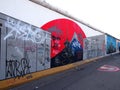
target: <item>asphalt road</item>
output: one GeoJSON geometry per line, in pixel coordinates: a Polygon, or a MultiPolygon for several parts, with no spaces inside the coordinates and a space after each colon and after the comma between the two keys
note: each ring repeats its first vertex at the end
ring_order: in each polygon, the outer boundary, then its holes
{"type": "Polygon", "coordinates": [[[76,68],[69,70],[65,71],[61,73],[49,76],[35,81],[30,82],[20,86],[14,88],[9,90],[120,90],[120,70],[116,70],[115,72],[114,68],[108,68],[109,71],[105,71],[102,69],[106,69],[105,67],[99,68],[102,66],[106,65],[110,65],[118,67],[117,69],[119,69],[120,67],[120,55],[118,54],[110,56],[106,57],[105,57],[94,62],[81,66],[76,69],[76,68]],[[98,70],[99,69],[101,70],[98,70]]]}

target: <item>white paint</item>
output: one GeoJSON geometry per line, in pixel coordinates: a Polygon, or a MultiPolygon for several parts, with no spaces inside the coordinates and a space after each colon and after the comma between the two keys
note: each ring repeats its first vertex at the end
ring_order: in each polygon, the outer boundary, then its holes
{"type": "Polygon", "coordinates": [[[64,16],[57,13],[41,6],[32,2],[28,0],[1,0],[0,3],[0,12],[1,12],[8,15],[20,20],[21,20],[28,23],[33,25],[39,27],[43,25],[47,22],[58,18],[63,18],[64,16]]]}
{"type": "Polygon", "coordinates": [[[73,45],[72,43],[73,47],[77,47],[81,48],[80,45],[80,43],[76,41],[75,43],[74,41],[73,45]]]}
{"type": "MultiPolygon", "coordinates": [[[[8,15],[20,20],[21,20],[35,26],[40,27],[47,23],[48,22],[55,19],[64,18],[69,18],[67,17],[66,17],[51,10],[43,7],[28,0],[1,0],[0,3],[0,12],[1,12],[8,15]]],[[[85,33],[87,37],[98,35],[102,34],[101,33],[93,30],[93,29],[90,28],[82,24],[75,21],[82,29],[85,33]]],[[[9,34],[10,36],[7,36],[5,39],[11,36],[12,34],[9,34]]],[[[19,32],[16,33],[19,34],[19,32]]]]}
{"type": "Polygon", "coordinates": [[[47,37],[46,33],[38,28],[33,28],[31,25],[23,23],[23,22],[16,20],[12,18],[10,18],[8,17],[6,22],[5,25],[6,27],[11,28],[8,30],[11,30],[4,38],[5,41],[7,38],[14,37],[14,39],[18,39],[16,38],[24,40],[29,40],[35,43],[42,43],[46,40],[44,39],[47,39],[47,37]]]}
{"type": "Polygon", "coordinates": [[[21,50],[16,46],[15,45],[15,49],[20,56],[21,57],[23,57],[24,56],[21,50]]]}
{"type": "Polygon", "coordinates": [[[103,33],[96,31],[91,28],[89,28],[89,27],[84,25],[80,23],[77,23],[82,29],[87,37],[97,36],[98,35],[102,35],[103,33]]]}
{"type": "Polygon", "coordinates": [[[120,21],[120,1],[118,0],[63,0],[65,1],[61,0],[53,0],[55,1],[48,0],[44,0],[48,3],[60,9],[62,9],[66,11],[76,17],[84,21],[97,28],[114,36],[120,39],[120,31],[119,33],[120,27],[119,28],[120,21]]]}

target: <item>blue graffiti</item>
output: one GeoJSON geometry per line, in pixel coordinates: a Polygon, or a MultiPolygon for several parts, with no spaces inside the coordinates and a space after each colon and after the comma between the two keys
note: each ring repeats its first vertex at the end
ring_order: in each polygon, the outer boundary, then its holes
{"type": "Polygon", "coordinates": [[[79,41],[75,38],[74,38],[71,43],[70,46],[72,50],[71,49],[72,53],[76,59],[77,60],[82,60],[83,58],[83,49],[79,41]]]}
{"type": "Polygon", "coordinates": [[[107,36],[107,54],[109,54],[115,52],[116,52],[116,39],[115,38],[108,35],[107,36]]]}
{"type": "Polygon", "coordinates": [[[118,42],[118,47],[120,52],[120,42],[118,42]]]}

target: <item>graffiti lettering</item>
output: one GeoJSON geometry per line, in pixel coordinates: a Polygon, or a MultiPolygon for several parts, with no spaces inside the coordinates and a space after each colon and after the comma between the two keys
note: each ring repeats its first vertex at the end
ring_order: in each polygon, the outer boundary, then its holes
{"type": "Polygon", "coordinates": [[[14,78],[18,77],[19,78],[24,76],[25,75],[30,73],[30,69],[31,67],[28,60],[26,58],[22,58],[20,61],[20,62],[17,60],[12,60],[6,61],[6,75],[7,79],[9,77],[14,77],[14,78]]]}
{"type": "Polygon", "coordinates": [[[24,50],[27,52],[35,52],[37,48],[36,46],[27,46],[29,47],[24,47],[24,50]]]}
{"type": "Polygon", "coordinates": [[[35,43],[40,43],[44,42],[47,37],[47,33],[46,35],[43,31],[40,31],[40,29],[32,27],[32,26],[21,22],[21,21],[16,20],[8,17],[7,20],[7,22],[5,24],[6,27],[10,28],[11,31],[4,37],[4,41],[5,40],[10,37],[13,39],[18,39],[16,38],[24,40],[29,40],[35,43]]]}
{"type": "Polygon", "coordinates": [[[93,58],[94,57],[101,56],[105,54],[105,44],[104,35],[101,35],[97,36],[91,37],[84,39],[84,47],[85,45],[84,50],[84,59],[93,58]]]}
{"type": "MultiPolygon", "coordinates": [[[[20,50],[20,48],[25,50],[23,51],[31,52],[35,52],[38,48],[36,45],[24,46],[19,45],[21,44],[9,42],[7,45],[10,47],[15,48],[16,51],[22,56],[23,56],[20,50]]],[[[41,43],[40,45],[42,45],[41,43]]]]}

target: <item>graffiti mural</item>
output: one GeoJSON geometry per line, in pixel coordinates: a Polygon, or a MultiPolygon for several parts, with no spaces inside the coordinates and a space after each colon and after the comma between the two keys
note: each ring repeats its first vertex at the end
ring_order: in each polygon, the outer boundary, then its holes
{"type": "Polygon", "coordinates": [[[85,39],[84,40],[84,51],[83,49],[84,53],[84,59],[87,59],[96,57],[105,55],[105,50],[106,52],[105,47],[105,35],[97,35],[99,36],[89,37],[85,39]]]}
{"type": "Polygon", "coordinates": [[[120,42],[118,42],[118,49],[120,52],[120,42]]]}
{"type": "Polygon", "coordinates": [[[83,58],[83,39],[87,37],[86,36],[83,31],[76,23],[71,20],[62,18],[63,19],[57,19],[49,22],[42,26],[41,28],[47,31],[51,32],[52,36],[51,55],[51,67],[54,67],[68,64],[69,63],[70,63],[82,60],[83,58]]]}
{"type": "Polygon", "coordinates": [[[116,52],[116,39],[114,37],[107,35],[107,45],[106,50],[107,48],[106,53],[108,54],[116,52]]]}
{"type": "Polygon", "coordinates": [[[42,70],[44,70],[50,68],[50,63],[51,63],[50,59],[51,45],[51,35],[50,33],[36,27],[21,21],[10,17],[2,14],[0,14],[0,22],[2,24],[0,33],[0,37],[1,43],[0,42],[1,48],[0,47],[1,51],[0,70],[1,72],[0,75],[0,80],[11,78],[21,78],[28,74],[31,74],[32,76],[32,72],[36,72],[42,70]]]}

